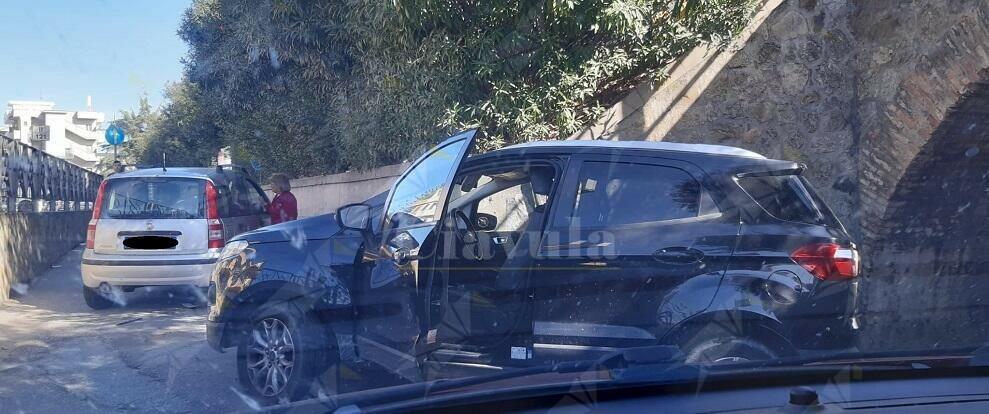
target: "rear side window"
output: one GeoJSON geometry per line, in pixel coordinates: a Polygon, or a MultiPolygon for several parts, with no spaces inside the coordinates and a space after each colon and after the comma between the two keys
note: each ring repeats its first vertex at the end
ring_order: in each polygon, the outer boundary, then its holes
{"type": "Polygon", "coordinates": [[[688,173],[677,168],[643,164],[600,162],[584,162],[581,166],[576,198],[568,226],[598,227],[673,220],[697,217],[702,209],[714,208],[709,198],[704,195],[698,182],[688,173]]]}
{"type": "Polygon", "coordinates": [[[205,184],[203,180],[195,179],[147,177],[148,178],[124,178],[108,180],[104,195],[101,218],[126,219],[201,219],[205,217],[205,184]]]}
{"type": "Polygon", "coordinates": [[[266,213],[267,202],[255,184],[244,175],[236,173],[226,173],[222,176],[214,178],[214,184],[217,190],[217,202],[218,212],[221,218],[239,217],[266,213]]]}
{"type": "Polygon", "coordinates": [[[780,175],[778,176],[764,176],[742,177],[737,180],[742,189],[758,204],[771,215],[779,219],[789,221],[825,225],[837,225],[833,217],[829,214],[827,209],[814,194],[806,180],[796,175],[780,175]]]}
{"type": "Polygon", "coordinates": [[[265,202],[256,188],[245,176],[235,173],[229,183],[229,192],[227,193],[228,211],[228,216],[243,216],[261,214],[266,211],[265,202]]]}

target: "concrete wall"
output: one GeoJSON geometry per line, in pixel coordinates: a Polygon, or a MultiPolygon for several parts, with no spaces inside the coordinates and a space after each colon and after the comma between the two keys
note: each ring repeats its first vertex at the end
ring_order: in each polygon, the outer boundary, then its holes
{"type": "Polygon", "coordinates": [[[88,211],[73,211],[69,212],[19,213],[0,214],[0,302],[7,299],[12,287],[29,282],[31,278],[39,274],[59,258],[85,240],[86,227],[92,213],[88,211]]]}
{"type": "MultiPolygon", "coordinates": [[[[297,198],[300,218],[334,212],[336,208],[345,204],[363,201],[379,193],[389,190],[395,179],[409,167],[408,162],[380,167],[372,170],[357,172],[349,172],[331,175],[301,178],[292,180],[292,192],[297,198]]],[[[270,197],[274,196],[269,187],[265,187],[270,197]]]]}

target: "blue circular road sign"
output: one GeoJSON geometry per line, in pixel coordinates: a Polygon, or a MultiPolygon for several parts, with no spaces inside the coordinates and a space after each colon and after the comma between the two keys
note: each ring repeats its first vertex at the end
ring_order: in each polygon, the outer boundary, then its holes
{"type": "Polygon", "coordinates": [[[111,145],[119,145],[123,143],[125,139],[125,134],[122,128],[119,127],[112,123],[105,131],[105,138],[107,142],[111,145]]]}

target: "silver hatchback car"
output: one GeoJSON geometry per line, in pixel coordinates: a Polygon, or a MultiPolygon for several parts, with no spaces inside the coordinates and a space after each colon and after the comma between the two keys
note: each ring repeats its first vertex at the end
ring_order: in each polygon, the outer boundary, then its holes
{"type": "Polygon", "coordinates": [[[88,305],[96,310],[114,305],[116,295],[143,286],[185,285],[203,288],[208,287],[211,270],[226,241],[237,234],[270,224],[266,209],[268,198],[257,184],[241,168],[223,166],[215,168],[164,168],[144,169],[112,175],[101,183],[87,233],[86,245],[81,264],[84,297],[88,305]]]}

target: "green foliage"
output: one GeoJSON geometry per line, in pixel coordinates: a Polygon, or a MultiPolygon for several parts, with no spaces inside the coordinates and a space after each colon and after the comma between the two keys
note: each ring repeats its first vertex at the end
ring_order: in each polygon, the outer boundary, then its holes
{"type": "Polygon", "coordinates": [[[187,82],[169,84],[165,91],[166,102],[159,116],[159,121],[150,132],[151,139],[146,141],[140,163],[148,165],[160,165],[164,154],[166,165],[181,166],[209,166],[223,144],[220,134],[220,126],[217,119],[212,117],[213,112],[201,104],[204,100],[203,93],[197,85],[187,82]]]}
{"type": "Polygon", "coordinates": [[[163,115],[162,127],[168,148],[196,149],[199,145],[232,146],[235,158],[259,160],[267,171],[279,170],[298,176],[366,168],[411,158],[449,132],[480,126],[482,150],[528,140],[563,138],[594,122],[605,107],[619,101],[635,84],[660,77],[662,68],[701,42],[723,43],[741,28],[750,14],[750,0],[550,0],[540,1],[392,0],[352,0],[328,2],[317,0],[196,0],[187,12],[179,34],[190,44],[184,110],[175,110],[176,98],[163,115]],[[206,125],[175,127],[178,122],[210,122],[206,125]]]}
{"type": "MultiPolygon", "coordinates": [[[[157,166],[162,164],[164,155],[166,165],[177,166],[209,166],[223,144],[218,121],[210,116],[214,113],[202,104],[205,100],[198,86],[186,81],[168,85],[164,93],[166,102],[162,109],[152,109],[146,97],[142,97],[137,112],[123,111],[120,118],[114,122],[126,131],[129,139],[118,148],[120,158],[125,164],[134,165],[157,166]]],[[[105,171],[110,171],[112,159],[108,157],[101,164],[105,171]]]]}

